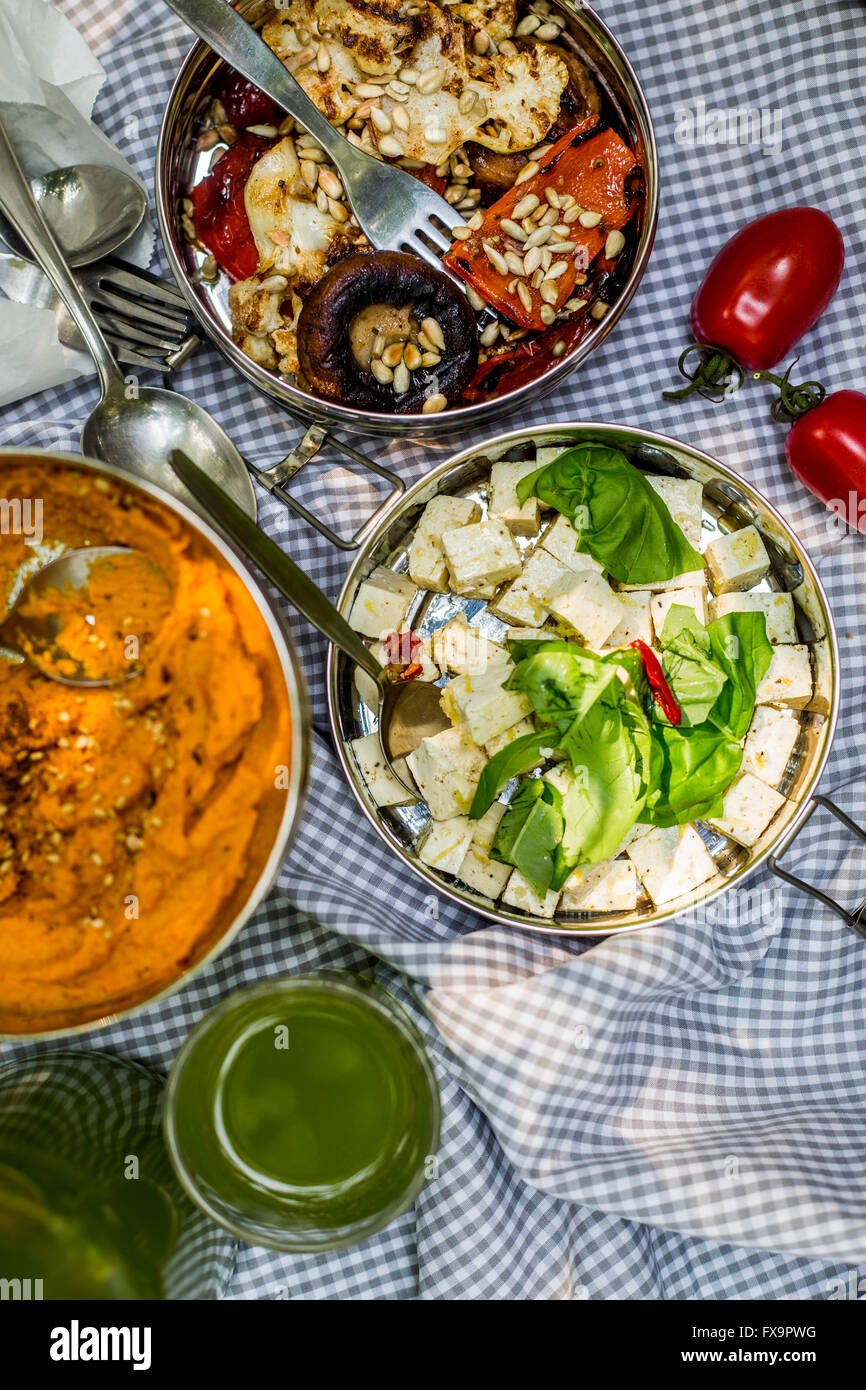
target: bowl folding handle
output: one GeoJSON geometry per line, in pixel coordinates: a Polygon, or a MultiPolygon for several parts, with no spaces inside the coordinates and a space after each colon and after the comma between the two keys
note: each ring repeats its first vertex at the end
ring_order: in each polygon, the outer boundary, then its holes
{"type": "Polygon", "coordinates": [[[265,470],[249,465],[255,479],[272,494],[281,500],[334,545],[344,551],[354,551],[364,543],[406,490],[402,479],[390,469],[356,450],[349,444],[338,439],[322,426],[312,425],[307,430],[302,439],[286,457],[265,470]],[[294,497],[286,485],[326,444],[392,484],[392,490],[375,511],[349,539],[344,539],[294,497]]]}
{"type": "Polygon", "coordinates": [[[853,911],[849,911],[820,889],[780,867],[779,860],[792,846],[816,810],[820,807],[832,814],[854,837],[866,843],[866,831],[855,822],[828,798],[817,794],[812,800],[802,821],[785,845],[780,855],[770,855],[767,860],[767,866],[774,875],[820,901],[841,919],[861,938],[866,939],[866,901],[853,911]]]}

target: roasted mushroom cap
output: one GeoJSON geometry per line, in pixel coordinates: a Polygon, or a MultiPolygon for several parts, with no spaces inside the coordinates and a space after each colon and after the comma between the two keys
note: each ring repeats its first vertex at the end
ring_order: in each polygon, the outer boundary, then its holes
{"type": "MultiPolygon", "coordinates": [[[[448,404],[456,403],[477,368],[478,336],[474,315],[465,297],[448,276],[415,256],[396,251],[350,255],[331,268],[306,298],[298,320],[297,335],[298,356],[302,372],[311,390],[328,401],[361,409],[390,414],[420,413],[431,396],[443,396],[448,404]],[[408,388],[397,394],[394,381],[379,381],[370,367],[370,341],[380,315],[382,338],[391,343],[407,335],[417,337],[426,318],[436,321],[445,346],[435,345],[440,361],[408,372],[408,388]]],[[[424,353],[424,339],[412,360],[424,353]]]]}
{"type": "MultiPolygon", "coordinates": [[[[559,116],[548,132],[544,144],[550,144],[559,139],[587,116],[601,111],[601,95],[594,76],[584,62],[570,51],[557,47],[556,54],[568,67],[569,81],[562,95],[559,116]]],[[[488,204],[497,200],[500,195],[512,187],[531,152],[501,154],[490,150],[474,142],[467,142],[465,149],[476,183],[481,187],[483,201],[488,204]]]]}

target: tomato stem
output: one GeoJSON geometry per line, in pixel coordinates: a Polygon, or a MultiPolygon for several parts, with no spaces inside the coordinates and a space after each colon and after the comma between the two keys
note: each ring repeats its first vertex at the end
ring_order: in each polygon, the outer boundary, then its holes
{"type": "Polygon", "coordinates": [[[796,385],[790,382],[790,374],[800,358],[796,358],[788,368],[782,378],[766,370],[753,373],[753,379],[768,381],[779,389],[780,394],[771,407],[772,418],[778,423],[790,424],[820,404],[828,393],[822,383],[812,380],[796,385]]]}
{"type": "Polygon", "coordinates": [[[662,393],[664,398],[670,400],[684,400],[695,392],[713,403],[719,404],[742,387],[746,374],[732,356],[724,349],[705,344],[692,343],[682,352],[678,360],[678,370],[686,379],[687,385],[676,390],[667,390],[662,393]],[[699,361],[691,373],[685,365],[692,353],[698,353],[699,361]]]}

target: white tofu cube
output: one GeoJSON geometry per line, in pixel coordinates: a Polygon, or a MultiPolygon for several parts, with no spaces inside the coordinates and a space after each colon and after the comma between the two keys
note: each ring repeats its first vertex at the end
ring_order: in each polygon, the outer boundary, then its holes
{"type": "Polygon", "coordinates": [[[674,521],[682,531],[690,545],[697,550],[701,550],[703,540],[702,517],[702,484],[695,480],[661,476],[645,475],[647,481],[665,504],[674,521]]]}
{"type": "Polygon", "coordinates": [[[579,633],[590,646],[603,646],[625,616],[621,598],[614,594],[603,577],[596,573],[586,572],[572,575],[553,586],[546,596],[545,603],[550,613],[557,619],[579,633]]]}
{"type": "Polygon", "coordinates": [[[432,634],[432,656],[438,668],[450,674],[479,674],[485,671],[492,661],[508,657],[504,647],[496,643],[478,628],[468,623],[463,614],[459,614],[432,634]]]}
{"type": "Polygon", "coordinates": [[[666,593],[653,595],[651,603],[651,614],[652,624],[656,638],[660,639],[671,607],[675,605],[691,608],[702,625],[707,625],[707,611],[706,594],[704,589],[674,589],[666,593]]]}
{"type": "Polygon", "coordinates": [[[505,635],[506,641],[538,641],[561,640],[560,634],[553,628],[535,628],[513,627],[508,629],[505,635]]]}
{"type": "Polygon", "coordinates": [[[404,575],[396,573],[384,567],[377,567],[368,578],[361,582],[349,616],[349,625],[363,635],[374,639],[384,639],[392,632],[404,629],[409,610],[418,592],[416,586],[404,575]]]}
{"type": "Polygon", "coordinates": [[[517,496],[517,484],[525,477],[537,471],[538,464],[534,461],[495,462],[491,470],[488,512],[491,517],[497,517],[507,525],[513,535],[536,536],[540,526],[540,510],[538,498],[531,497],[520,507],[517,496]]]}
{"type": "MultiPolygon", "coordinates": [[[[377,733],[374,732],[350,741],[351,748],[368,789],[376,805],[380,807],[406,805],[418,800],[392,773],[382,751],[377,733]]],[[[396,765],[400,771],[401,758],[396,765]]]]}
{"type": "Polygon", "coordinates": [[[824,637],[826,633],[826,619],[816,591],[810,581],[806,580],[793,590],[793,599],[808,619],[813,631],[812,635],[817,639],[824,637]]]}
{"type": "Polygon", "coordinates": [[[495,801],[489,808],[482,817],[472,823],[474,827],[473,843],[487,850],[491,848],[498,828],[507,808],[503,802],[495,801]]]}
{"type": "Polygon", "coordinates": [[[706,588],[707,580],[707,574],[705,568],[677,575],[667,580],[654,580],[650,582],[638,584],[618,584],[617,588],[620,593],[636,592],[644,590],[652,590],[658,593],[667,593],[675,590],[698,589],[703,592],[706,588]]]}
{"type": "Polygon", "coordinates": [[[466,816],[433,822],[418,848],[418,855],[422,862],[441,873],[457,875],[471,845],[473,833],[473,823],[466,816]]]}
{"type": "Polygon", "coordinates": [[[635,867],[631,860],[624,858],[604,863],[583,866],[573,872],[565,884],[560,904],[560,911],[585,912],[589,911],[608,912],[631,911],[637,905],[638,885],[635,867]]]}
{"type": "Polygon", "coordinates": [[[800,724],[794,712],[789,709],[777,709],[771,706],[760,705],[756,708],[745,742],[741,772],[753,774],[772,787],[777,787],[784,774],[800,733],[800,724]]]}
{"type": "Polygon", "coordinates": [[[654,827],[631,843],[627,852],[637,871],[638,876],[657,907],[691,892],[716,874],[716,866],[697,830],[691,825],[667,827],[654,827]]]}
{"type": "Polygon", "coordinates": [[[756,701],[758,705],[769,704],[781,705],[793,708],[804,708],[809,705],[813,695],[813,682],[809,648],[802,644],[784,644],[774,648],[768,669],[756,691],[756,701]]]}
{"type": "Polygon", "coordinates": [[[772,644],[787,643],[796,643],[797,639],[794,604],[791,595],[787,593],[731,593],[716,596],[711,600],[710,609],[713,620],[734,612],[760,612],[765,616],[767,637],[772,644]]]}
{"type": "Polygon", "coordinates": [[[813,643],[812,650],[814,669],[814,694],[808,705],[809,709],[827,716],[832,708],[833,698],[832,663],[829,643],[825,640],[813,643]]]}
{"type": "Polygon", "coordinates": [[[487,744],[532,712],[531,701],[521,692],[502,689],[503,683],[514,668],[510,660],[491,663],[483,674],[456,676],[443,690],[442,707],[452,722],[466,724],[474,742],[483,745],[487,744]]]}
{"type": "Polygon", "coordinates": [[[708,818],[711,824],[738,843],[748,848],[754,845],[782,806],[786,804],[785,797],[751,773],[741,773],[725,794],[721,818],[708,818]]]}
{"type": "Polygon", "coordinates": [[[704,557],[709,568],[712,589],[715,595],[748,590],[765,578],[770,569],[770,558],[761,536],[752,524],[732,532],[718,537],[707,546],[704,557]]]}
{"type": "Polygon", "coordinates": [[[423,739],[418,748],[407,756],[409,768],[434,819],[447,820],[467,813],[471,805],[480,775],[487,761],[482,749],[473,742],[464,728],[458,727],[445,730],[430,738],[423,739]]]}
{"type": "Polygon", "coordinates": [[[543,548],[537,548],[528,558],[522,574],[506,587],[490,607],[490,612],[505,622],[523,624],[532,627],[538,627],[545,621],[546,609],[543,601],[547,593],[557,582],[567,580],[573,572],[543,548]]]}
{"type": "Polygon", "coordinates": [[[479,505],[469,498],[440,496],[432,499],[427,505],[418,523],[409,552],[408,562],[410,576],[420,587],[439,592],[449,592],[449,574],[442,546],[442,533],[477,521],[481,515],[479,505]]]}
{"type": "Polygon", "coordinates": [[[624,647],[639,639],[649,645],[652,641],[653,633],[650,613],[652,597],[650,593],[630,593],[619,596],[619,601],[625,609],[625,614],[618,625],[608,638],[606,644],[609,648],[624,647]]]}
{"type": "Polygon", "coordinates": [[[471,843],[459,871],[458,876],[467,886],[483,896],[494,900],[499,897],[512,871],[511,866],[492,860],[483,846],[477,843],[471,843]]]}
{"type": "Polygon", "coordinates": [[[519,738],[535,732],[535,726],[531,718],[525,717],[485,744],[485,750],[489,758],[493,758],[496,754],[519,738]]]}
{"type": "Polygon", "coordinates": [[[555,446],[541,446],[536,448],[536,468],[539,469],[545,467],[573,447],[573,443],[565,443],[555,446]]]}
{"type": "Polygon", "coordinates": [[[566,516],[559,515],[546,530],[540,539],[539,546],[576,573],[588,570],[603,574],[603,566],[590,555],[576,550],[577,534],[566,516]]]}
{"type": "Polygon", "coordinates": [[[459,593],[471,593],[483,588],[495,587],[506,580],[516,578],[521,572],[521,557],[510,532],[502,521],[495,518],[443,532],[442,543],[451,578],[452,588],[459,593]]]}
{"type": "Polygon", "coordinates": [[[502,896],[502,903],[534,916],[550,919],[554,917],[561,893],[549,890],[542,901],[526,879],[518,870],[514,868],[502,896]]]}

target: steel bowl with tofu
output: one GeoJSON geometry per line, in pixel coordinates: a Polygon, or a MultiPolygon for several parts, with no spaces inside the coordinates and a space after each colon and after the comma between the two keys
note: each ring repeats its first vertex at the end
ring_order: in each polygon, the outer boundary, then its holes
{"type": "Polygon", "coordinates": [[[615,425],[580,423],[510,433],[459,454],[423,479],[384,518],[352,566],[340,599],[341,609],[398,677],[437,681],[452,727],[420,744],[393,778],[379,755],[373,692],[336,649],[329,655],[328,696],[333,733],[347,779],[368,820],[404,863],[439,892],[491,921],[544,931],[604,934],[637,930],[711,901],[771,857],[771,865],[815,806],[812,798],[828,756],[838,711],[838,647],[827,600],[812,562],[778,513],[745,480],[704,453],[663,436],[615,425]]]}

